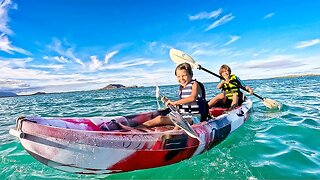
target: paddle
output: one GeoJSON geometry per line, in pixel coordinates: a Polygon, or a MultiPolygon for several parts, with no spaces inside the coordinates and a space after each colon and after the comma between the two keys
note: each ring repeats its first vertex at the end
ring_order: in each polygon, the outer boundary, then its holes
{"type": "MultiPolygon", "coordinates": [[[[201,140],[192,128],[188,122],[188,121],[183,118],[183,117],[173,105],[169,104],[167,104],[168,108],[172,111],[169,113],[169,117],[172,122],[177,126],[179,127],[184,131],[191,137],[198,139],[200,142],[201,140]]],[[[157,100],[161,95],[160,94],[160,90],[158,86],[156,84],[156,96],[157,100]]],[[[166,97],[162,96],[162,101],[165,105],[168,100],[166,97]]]]}
{"type": "Polygon", "coordinates": [[[156,97],[158,109],[159,111],[161,108],[158,100],[160,95],[160,90],[157,84],[156,87],[156,97]]]}
{"type": "MultiPolygon", "coordinates": [[[[224,80],[225,79],[221,76],[215,73],[210,71],[198,64],[196,64],[194,59],[189,55],[179,50],[172,48],[169,53],[171,60],[177,64],[181,64],[181,63],[185,62],[189,63],[192,67],[192,68],[196,68],[200,70],[202,70],[219,78],[224,80]]],[[[268,98],[264,98],[254,93],[252,94],[262,100],[264,105],[269,108],[271,109],[275,108],[279,108],[280,110],[280,104],[274,100],[268,98]]],[[[249,92],[246,88],[241,85],[238,85],[234,83],[230,82],[231,83],[242,89],[247,92],[249,92]]]]}

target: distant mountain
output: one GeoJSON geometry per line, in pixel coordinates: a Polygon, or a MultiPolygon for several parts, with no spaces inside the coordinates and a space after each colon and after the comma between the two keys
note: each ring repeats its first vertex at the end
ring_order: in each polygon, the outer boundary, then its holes
{"type": "Polygon", "coordinates": [[[121,84],[110,84],[100,89],[101,90],[118,89],[119,88],[125,88],[125,86],[121,84]]]}
{"type": "Polygon", "coordinates": [[[121,84],[110,84],[98,90],[108,90],[112,89],[127,88],[136,88],[139,86],[129,86],[127,87],[121,84]]]}
{"type": "Polygon", "coordinates": [[[12,97],[17,96],[17,94],[12,92],[0,92],[0,97],[12,97]]]}
{"type": "Polygon", "coordinates": [[[34,93],[29,95],[36,95],[47,94],[44,92],[38,92],[34,93]]]}

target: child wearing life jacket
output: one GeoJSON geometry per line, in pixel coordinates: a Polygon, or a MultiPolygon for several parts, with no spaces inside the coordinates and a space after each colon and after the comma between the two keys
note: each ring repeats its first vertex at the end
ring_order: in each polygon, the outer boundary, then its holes
{"type": "Polygon", "coordinates": [[[215,106],[220,106],[228,108],[231,110],[235,108],[236,106],[240,105],[239,102],[239,98],[242,98],[242,93],[240,90],[239,86],[243,86],[247,90],[248,90],[250,94],[253,94],[253,90],[248,86],[246,86],[235,74],[231,75],[231,69],[228,65],[224,64],[220,67],[219,71],[220,77],[221,75],[224,79],[220,81],[220,82],[217,86],[217,88],[222,90],[222,92],[210,100],[208,103],[209,108],[215,106]]]}
{"type": "MultiPolygon", "coordinates": [[[[182,116],[186,117],[189,115],[199,116],[198,121],[204,121],[207,116],[208,111],[207,104],[205,98],[205,94],[203,86],[200,82],[192,79],[193,73],[191,66],[187,63],[182,63],[177,66],[175,70],[175,74],[178,82],[180,84],[178,93],[179,99],[174,101],[174,100],[165,99],[166,105],[170,104],[178,108],[179,111],[182,116]]],[[[157,116],[157,117],[142,124],[142,126],[147,127],[159,126],[164,125],[174,125],[168,116],[157,116]]],[[[196,118],[186,118],[190,124],[197,123],[200,122],[192,122],[193,119],[195,121],[196,118]]]]}

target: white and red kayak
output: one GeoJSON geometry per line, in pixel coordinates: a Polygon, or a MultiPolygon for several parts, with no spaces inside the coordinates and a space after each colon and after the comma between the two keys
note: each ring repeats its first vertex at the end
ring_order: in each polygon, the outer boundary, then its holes
{"type": "MultiPolygon", "coordinates": [[[[117,117],[68,118],[20,117],[17,119],[16,128],[10,130],[10,134],[18,137],[26,151],[36,159],[46,165],[64,171],[83,174],[93,174],[116,173],[158,167],[176,163],[202,153],[210,149],[223,140],[231,133],[242,125],[249,116],[249,112],[252,107],[252,100],[246,99],[242,105],[233,110],[201,123],[192,125],[193,129],[200,139],[189,137],[183,130],[173,130],[174,127],[170,125],[150,128],[135,129],[134,127],[159,115],[168,113],[167,110],[150,112],[133,115],[117,117]],[[120,123],[133,128],[127,129],[121,129],[120,123]]],[[[222,111],[218,109],[211,109],[210,112],[217,115],[217,111],[222,111]]]]}

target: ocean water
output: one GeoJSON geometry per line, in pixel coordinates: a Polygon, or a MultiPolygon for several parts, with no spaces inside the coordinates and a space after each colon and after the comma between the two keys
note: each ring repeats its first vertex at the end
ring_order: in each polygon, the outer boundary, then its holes
{"type": "MultiPolygon", "coordinates": [[[[260,96],[270,98],[282,104],[281,110],[270,110],[263,105],[261,100],[251,95],[247,95],[254,102],[252,114],[245,124],[233,133],[224,141],[207,152],[176,164],[157,168],[107,175],[79,175],[55,170],[40,163],[28,154],[17,139],[9,134],[9,129],[15,127],[15,120],[18,116],[29,115],[52,117],[62,116],[71,117],[113,116],[133,114],[157,109],[154,87],[148,87],[132,89],[122,89],[103,91],[87,91],[15,97],[0,98],[0,179],[134,179],[320,179],[320,76],[310,77],[271,79],[246,81],[260,96]]],[[[174,99],[177,91],[177,86],[161,86],[160,90],[162,94],[174,99]]],[[[208,99],[218,92],[215,88],[216,83],[205,83],[208,99]]]]}

